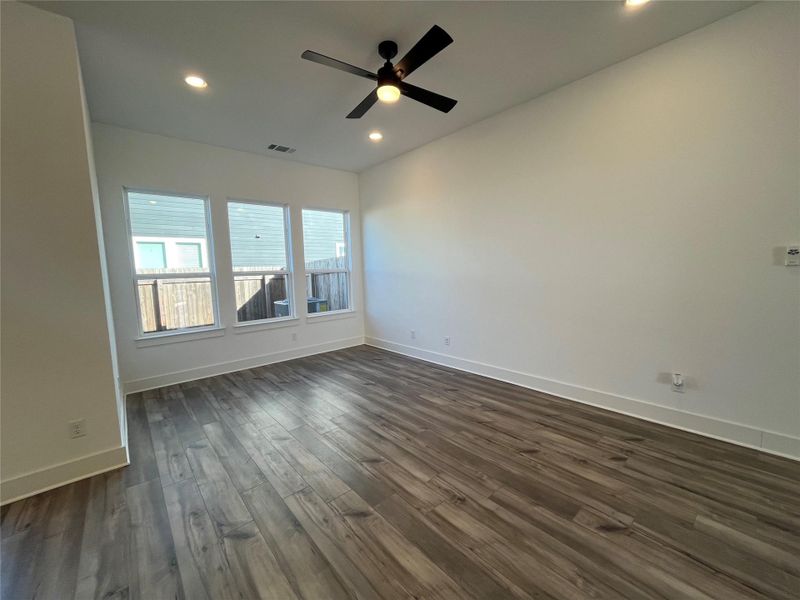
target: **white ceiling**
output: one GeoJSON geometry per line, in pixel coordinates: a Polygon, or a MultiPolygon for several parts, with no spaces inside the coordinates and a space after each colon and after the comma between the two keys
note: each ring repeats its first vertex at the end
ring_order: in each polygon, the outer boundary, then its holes
{"type": "Polygon", "coordinates": [[[84,77],[92,120],[194,141],[345,170],[360,171],[721,18],[754,3],[730,1],[655,2],[631,11],[616,0],[605,2],[37,2],[31,3],[75,19],[84,77]],[[359,121],[344,118],[371,90],[371,81],[299,59],[302,51],[310,49],[374,71],[381,65],[376,45],[385,38],[397,41],[401,57],[434,23],[442,26],[456,41],[409,77],[409,82],[457,99],[460,103],[447,115],[403,97],[396,105],[377,104],[359,121]],[[202,74],[210,84],[202,93],[188,88],[181,79],[189,72],[202,74]],[[271,142],[298,148],[293,155],[276,154],[266,148],[271,142]],[[383,143],[368,142],[367,133],[375,128],[385,133],[383,143]]]}

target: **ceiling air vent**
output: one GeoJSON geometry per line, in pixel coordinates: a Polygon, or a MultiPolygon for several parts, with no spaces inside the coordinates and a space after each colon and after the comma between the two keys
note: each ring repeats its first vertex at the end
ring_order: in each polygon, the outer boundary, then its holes
{"type": "Polygon", "coordinates": [[[267,149],[283,153],[290,153],[288,154],[294,153],[297,149],[286,146],[274,144],[270,144],[267,149]]]}

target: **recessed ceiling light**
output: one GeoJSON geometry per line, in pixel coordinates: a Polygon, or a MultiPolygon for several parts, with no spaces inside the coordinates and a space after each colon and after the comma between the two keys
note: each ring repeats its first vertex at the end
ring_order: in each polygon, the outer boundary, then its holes
{"type": "Polygon", "coordinates": [[[626,7],[635,8],[633,7],[638,7],[645,4],[649,2],[651,0],[625,0],[624,4],[625,4],[626,7]]]}
{"type": "Polygon", "coordinates": [[[374,132],[370,132],[368,136],[370,140],[374,142],[378,142],[382,140],[383,138],[383,134],[377,131],[372,131],[374,132]]]}
{"type": "Polygon", "coordinates": [[[157,203],[158,202],[154,200],[150,200],[147,202],[151,205],[156,205],[157,203]]]}
{"type": "Polygon", "coordinates": [[[184,78],[185,83],[192,87],[199,88],[206,88],[208,85],[206,81],[202,78],[196,75],[190,75],[184,78]]]}

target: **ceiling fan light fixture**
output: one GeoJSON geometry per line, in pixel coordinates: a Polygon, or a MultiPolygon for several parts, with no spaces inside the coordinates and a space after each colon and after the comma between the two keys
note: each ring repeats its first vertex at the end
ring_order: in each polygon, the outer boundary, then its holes
{"type": "Polygon", "coordinates": [[[197,75],[189,75],[184,78],[185,83],[190,86],[195,88],[202,89],[208,87],[207,82],[201,77],[197,75]]]}
{"type": "Polygon", "coordinates": [[[340,70],[373,81],[377,84],[361,102],[347,115],[347,119],[359,119],[379,101],[386,103],[396,103],[401,95],[445,113],[449,112],[458,102],[442,95],[407,83],[404,79],[454,41],[439,25],[434,25],[406,54],[395,66],[391,61],[397,54],[398,47],[394,41],[384,40],[378,46],[378,53],[385,61],[382,67],[375,73],[310,50],[304,51],[301,55],[302,59],[340,70]]]}
{"type": "Polygon", "coordinates": [[[385,84],[377,87],[377,94],[380,101],[387,103],[392,103],[397,102],[401,94],[400,90],[397,86],[390,84],[385,84]]]}

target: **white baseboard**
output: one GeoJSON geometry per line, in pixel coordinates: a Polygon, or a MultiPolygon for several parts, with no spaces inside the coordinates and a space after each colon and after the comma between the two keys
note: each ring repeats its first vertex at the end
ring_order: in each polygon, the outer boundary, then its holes
{"type": "Polygon", "coordinates": [[[800,438],[771,431],[760,430],[754,427],[666,407],[640,400],[541,377],[496,366],[367,336],[364,343],[378,348],[491,378],[578,402],[675,428],[800,461],[800,438]]]}
{"type": "Polygon", "coordinates": [[[171,385],[256,367],[331,351],[364,344],[364,336],[356,336],[313,345],[284,350],[253,357],[227,362],[220,363],[134,380],[123,382],[123,390],[125,395],[171,385]]]}
{"type": "Polygon", "coordinates": [[[112,448],[14,477],[0,483],[0,506],[83,479],[125,466],[129,464],[127,448],[121,446],[112,448]]]}

